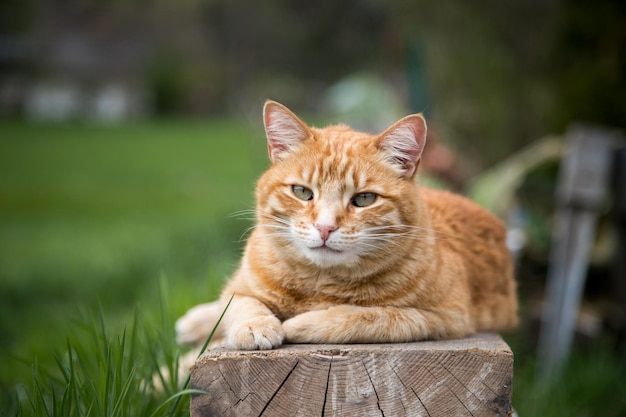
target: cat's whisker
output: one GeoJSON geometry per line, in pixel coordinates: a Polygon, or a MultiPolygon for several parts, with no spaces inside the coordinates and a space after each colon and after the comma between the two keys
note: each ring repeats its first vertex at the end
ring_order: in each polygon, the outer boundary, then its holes
{"type": "Polygon", "coordinates": [[[429,240],[443,240],[452,238],[450,237],[442,237],[430,235],[416,234],[413,232],[403,232],[399,233],[369,233],[360,237],[362,239],[383,240],[387,240],[408,239],[417,241],[422,240],[426,241],[429,240]]]}
{"type": "Polygon", "coordinates": [[[252,219],[252,220],[256,218],[256,210],[252,209],[245,209],[247,210],[242,210],[236,211],[228,215],[227,218],[242,218],[247,220],[252,219]],[[248,216],[250,215],[252,217],[242,217],[244,216],[248,216]]]}
{"type": "MultiPolygon", "coordinates": [[[[291,237],[290,229],[288,226],[280,224],[263,224],[262,226],[269,229],[272,229],[269,234],[270,236],[291,237]]],[[[256,224],[245,229],[240,238],[240,242],[244,240],[250,232],[261,225],[256,224]]]]}
{"type": "Polygon", "coordinates": [[[368,248],[361,253],[361,255],[375,255],[379,253],[379,252],[383,252],[389,255],[396,255],[397,253],[388,245],[377,245],[375,244],[362,242],[360,247],[364,247],[368,248]]]}
{"type": "Polygon", "coordinates": [[[437,240],[452,239],[457,239],[458,237],[450,234],[444,233],[436,234],[438,233],[430,234],[426,234],[421,231],[415,230],[411,230],[403,232],[396,232],[392,231],[385,233],[366,233],[370,236],[383,237],[391,237],[389,238],[398,237],[409,237],[415,240],[422,239],[433,239],[437,240]]]}
{"type": "Polygon", "coordinates": [[[248,235],[258,226],[256,225],[252,225],[244,230],[241,235],[238,241],[240,243],[246,240],[247,240],[248,235]]]}
{"type": "MultiPolygon", "coordinates": [[[[359,239],[359,246],[362,248],[368,248],[362,252],[365,255],[375,254],[380,252],[395,256],[398,253],[397,248],[401,248],[405,245],[406,241],[402,239],[389,239],[389,237],[378,237],[376,238],[369,236],[368,237],[359,239]]],[[[412,240],[426,240],[430,238],[424,237],[425,238],[408,237],[412,240]]]]}
{"type": "Polygon", "coordinates": [[[293,236],[291,233],[285,232],[271,232],[270,231],[269,236],[275,238],[279,238],[287,240],[292,240],[293,236]]]}
{"type": "Polygon", "coordinates": [[[291,229],[291,225],[287,224],[279,223],[262,223],[262,224],[258,226],[261,226],[267,229],[276,230],[290,231],[291,229]]]}
{"type": "Polygon", "coordinates": [[[374,226],[367,228],[363,230],[365,232],[383,230],[395,230],[393,229],[402,230],[413,229],[414,231],[418,231],[431,232],[436,234],[448,236],[454,238],[458,237],[452,234],[435,229],[421,226],[400,224],[395,225],[390,225],[374,226]]]}
{"type": "Polygon", "coordinates": [[[263,224],[269,227],[280,228],[287,230],[291,228],[291,224],[288,222],[277,222],[273,223],[265,223],[263,224]]]}
{"type": "Polygon", "coordinates": [[[286,219],[277,216],[266,214],[262,215],[261,216],[261,217],[275,222],[278,223],[286,225],[290,225],[290,221],[286,219]]]}
{"type": "Polygon", "coordinates": [[[366,229],[370,230],[369,229],[375,230],[380,229],[415,229],[427,231],[431,231],[437,233],[439,233],[448,234],[448,233],[440,231],[436,229],[417,225],[397,224],[392,224],[388,225],[372,226],[366,229]]]}
{"type": "Polygon", "coordinates": [[[403,246],[403,242],[397,240],[381,239],[371,239],[371,241],[370,242],[364,241],[360,243],[364,244],[368,244],[374,246],[374,245],[379,248],[399,247],[403,246]]]}

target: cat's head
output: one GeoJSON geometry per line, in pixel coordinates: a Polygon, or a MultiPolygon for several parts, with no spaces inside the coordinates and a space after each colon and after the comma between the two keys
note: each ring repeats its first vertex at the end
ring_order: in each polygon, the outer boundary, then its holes
{"type": "Polygon", "coordinates": [[[343,125],[319,129],[308,126],[287,108],[273,101],[267,101],[264,108],[264,120],[269,154],[272,164],[257,184],[257,204],[258,226],[263,228],[271,242],[284,256],[322,268],[363,266],[368,263],[384,261],[403,253],[403,247],[416,232],[418,192],[414,180],[425,142],[426,125],[423,117],[418,114],[405,117],[377,136],[354,131],[343,125]]]}

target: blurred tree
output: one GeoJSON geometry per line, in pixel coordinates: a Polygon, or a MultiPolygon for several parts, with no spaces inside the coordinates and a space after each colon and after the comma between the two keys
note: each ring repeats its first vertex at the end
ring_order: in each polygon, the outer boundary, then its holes
{"type": "Polygon", "coordinates": [[[21,34],[31,27],[34,16],[32,12],[33,8],[37,5],[38,1],[36,0],[3,0],[0,4],[0,36],[5,36],[11,34],[21,34]]]}
{"type": "Polygon", "coordinates": [[[163,51],[151,60],[148,72],[148,80],[152,93],[154,110],[160,114],[165,114],[180,113],[182,104],[186,93],[185,77],[183,73],[183,65],[180,59],[175,52],[169,52],[163,51]]]}
{"type": "Polygon", "coordinates": [[[531,0],[523,2],[513,0],[464,2],[459,0],[450,0],[443,3],[435,3],[424,1],[398,1],[393,3],[393,11],[403,38],[410,42],[420,38],[426,49],[426,61],[433,100],[433,119],[444,140],[451,140],[471,159],[479,161],[480,165],[493,163],[523,145],[549,131],[544,118],[553,100],[546,75],[547,57],[550,53],[557,12],[556,1],[531,0]]]}
{"type": "Polygon", "coordinates": [[[437,2],[398,0],[390,5],[403,37],[409,42],[419,38],[426,46],[428,73],[433,93],[433,116],[444,138],[451,140],[471,158],[489,165],[515,150],[547,133],[561,132],[573,121],[587,121],[622,127],[626,124],[625,105],[626,69],[626,4],[618,0],[601,0],[594,2],[579,0],[480,0],[472,2],[457,0],[437,2]]]}
{"type": "Polygon", "coordinates": [[[274,97],[296,106],[310,107],[314,97],[321,92],[320,85],[325,86],[348,74],[367,68],[381,67],[379,62],[384,61],[382,50],[385,32],[389,20],[386,6],[359,2],[352,0],[341,2],[327,1],[315,2],[278,0],[268,3],[252,3],[241,0],[207,2],[203,12],[207,38],[216,59],[220,60],[226,71],[225,77],[228,88],[228,104],[232,107],[241,101],[254,100],[259,104],[266,96],[273,96],[272,89],[281,84],[280,79],[297,79],[299,86],[289,89],[278,88],[286,97],[274,97]]]}
{"type": "Polygon", "coordinates": [[[16,27],[31,31],[40,76],[74,77],[96,85],[114,76],[127,84],[144,86],[150,91],[157,110],[199,114],[257,109],[267,96],[283,101],[299,111],[317,110],[324,89],[350,74],[368,72],[382,76],[397,87],[415,110],[429,111],[443,141],[451,141],[479,166],[489,165],[547,133],[559,132],[576,119],[624,127],[626,63],[626,3],[620,0],[599,0],[593,3],[582,0],[490,0],[433,2],[424,0],[317,1],[289,0],[255,3],[238,0],[185,0],[108,1],[100,0],[28,0],[24,2],[8,0],[2,4],[1,29],[16,27]],[[13,9],[17,19],[9,19],[13,9]]]}
{"type": "Polygon", "coordinates": [[[558,123],[562,125],[574,119],[622,128],[626,128],[626,51],[626,2],[619,0],[602,0],[591,2],[580,0],[569,0],[563,3],[558,39],[555,48],[553,73],[559,105],[555,110],[558,123]]]}

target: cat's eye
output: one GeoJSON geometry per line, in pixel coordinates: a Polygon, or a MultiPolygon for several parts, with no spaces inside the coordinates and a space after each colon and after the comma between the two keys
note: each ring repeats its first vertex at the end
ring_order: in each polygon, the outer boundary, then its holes
{"type": "Polygon", "coordinates": [[[359,207],[366,207],[372,204],[376,201],[377,197],[377,195],[373,193],[367,192],[365,193],[361,193],[357,194],[352,198],[351,202],[354,206],[359,207]]]}
{"type": "Polygon", "coordinates": [[[312,200],[313,198],[313,192],[309,189],[305,187],[297,185],[293,185],[295,186],[292,186],[292,190],[295,196],[300,199],[306,201],[312,200]]]}

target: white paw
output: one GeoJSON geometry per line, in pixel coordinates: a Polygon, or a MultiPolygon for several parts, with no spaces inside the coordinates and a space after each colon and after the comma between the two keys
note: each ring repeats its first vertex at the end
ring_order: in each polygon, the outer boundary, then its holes
{"type": "Polygon", "coordinates": [[[228,345],[233,348],[244,350],[265,350],[280,346],[284,339],[284,332],[280,322],[275,316],[261,316],[239,323],[233,324],[228,333],[228,345]]]}
{"type": "Polygon", "coordinates": [[[212,331],[221,313],[221,305],[217,302],[201,304],[190,309],[181,317],[177,321],[175,325],[177,343],[185,345],[198,345],[204,343],[212,331]]]}

